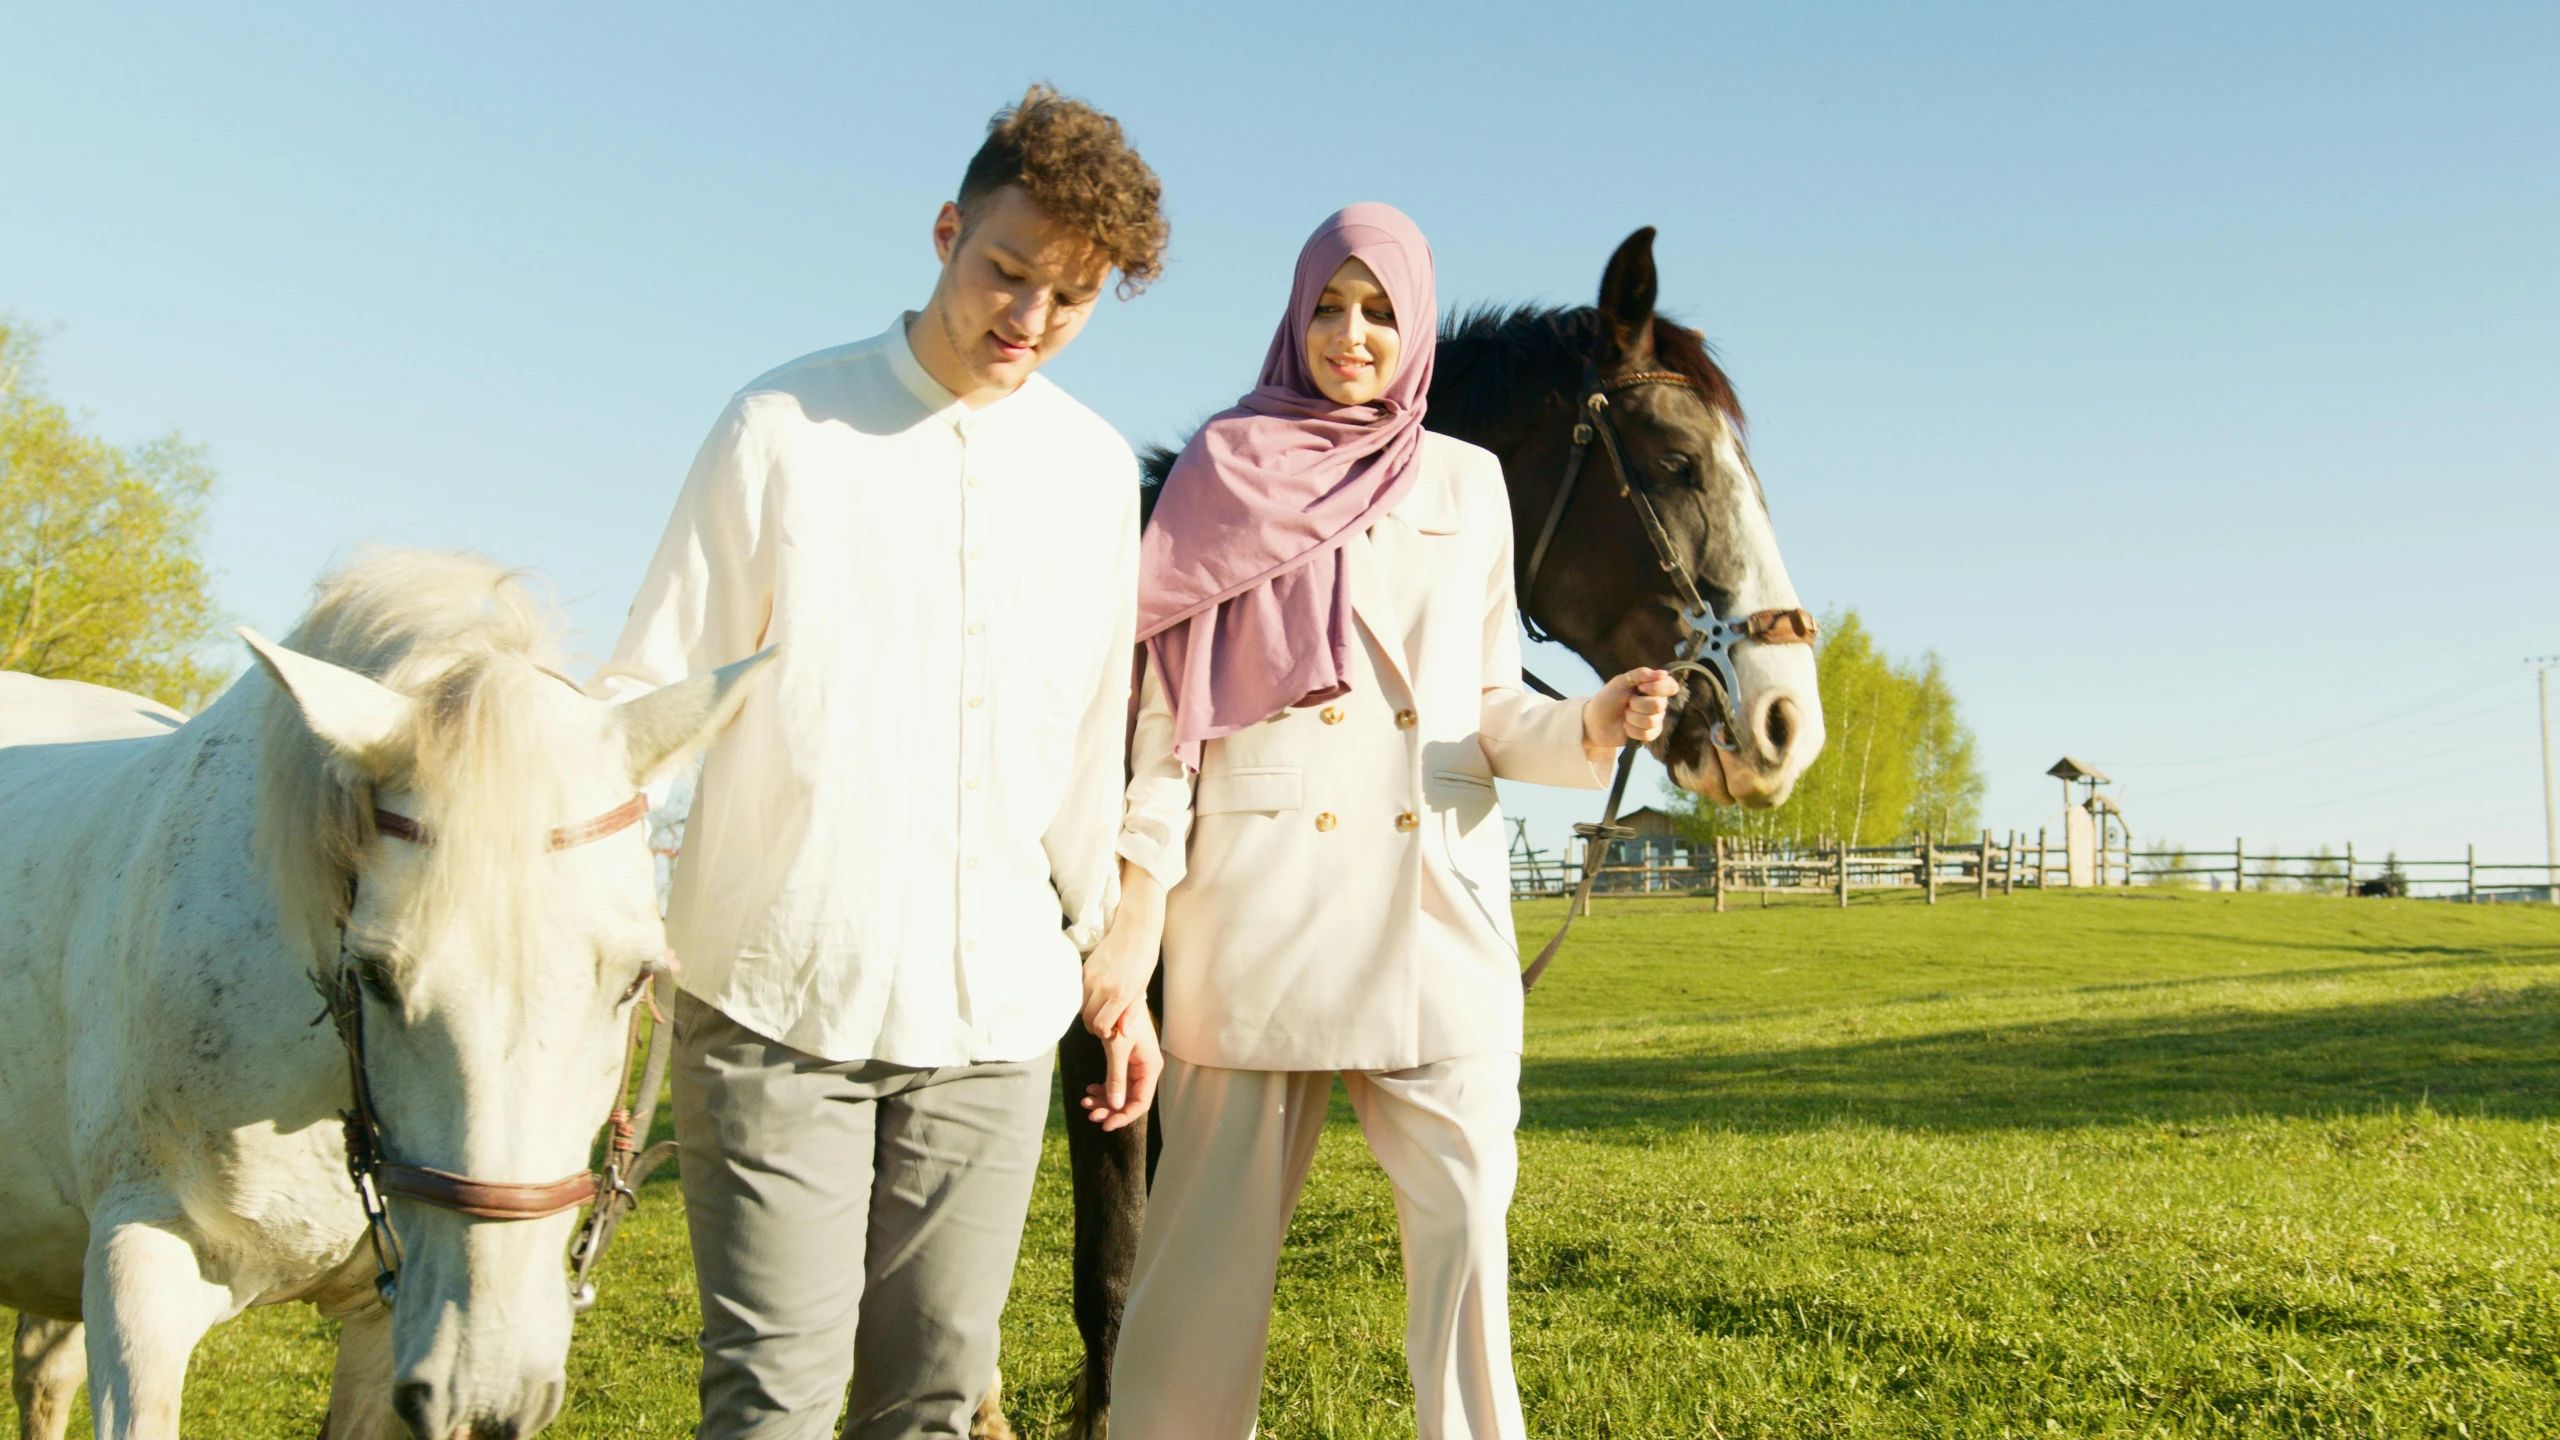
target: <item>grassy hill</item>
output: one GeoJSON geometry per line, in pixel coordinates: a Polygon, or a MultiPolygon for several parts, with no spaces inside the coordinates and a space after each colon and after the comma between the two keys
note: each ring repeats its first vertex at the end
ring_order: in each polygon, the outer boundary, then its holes
{"type": "MultiPolygon", "coordinates": [[[[1541,1436],[2560,1435],[2560,1127],[2560,912],[2292,896],[2068,894],[1744,909],[1718,917],[1691,901],[1603,900],[1531,1003],[1521,1194],[1513,1216],[1516,1340],[1531,1429],[1541,1436]]],[[[1339,1101],[1284,1262],[1262,1430],[1271,1437],[1412,1435],[1392,1199],[1339,1101]]],[[[609,1266],[604,1307],[583,1324],[561,1436],[677,1436],[691,1433],[692,1296],[675,1187],[657,1184],[609,1266]]],[[[307,1436],[321,1411],[328,1329],[303,1311],[270,1311],[217,1331],[198,1356],[189,1433],[307,1436]]],[[[1054,1137],[1008,1322],[1006,1365],[1017,1424],[1036,1436],[1065,1414],[1070,1363],[1063,1144],[1054,1137]]],[[[1522,905],[1521,932],[1539,941],[1561,906],[1522,905]]]]}

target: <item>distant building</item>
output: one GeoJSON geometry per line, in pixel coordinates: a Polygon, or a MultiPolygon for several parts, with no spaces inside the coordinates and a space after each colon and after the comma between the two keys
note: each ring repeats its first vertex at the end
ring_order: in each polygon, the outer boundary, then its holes
{"type": "Polygon", "coordinates": [[[1646,806],[1620,815],[1617,822],[1633,830],[1639,837],[1677,837],[1682,834],[1680,817],[1646,806]]]}

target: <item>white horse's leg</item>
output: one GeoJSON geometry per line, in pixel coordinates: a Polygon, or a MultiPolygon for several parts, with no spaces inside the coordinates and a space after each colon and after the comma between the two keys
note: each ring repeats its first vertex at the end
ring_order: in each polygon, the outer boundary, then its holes
{"type": "Polygon", "coordinates": [[[206,1331],[232,1307],[228,1291],[204,1279],[194,1248],[172,1230],[151,1223],[121,1222],[93,1230],[83,1287],[83,1312],[92,1336],[87,1346],[90,1395],[98,1440],[179,1440],[182,1390],[190,1353],[206,1331]]]}
{"type": "Polygon", "coordinates": [[[21,1313],[17,1319],[13,1391],[20,1414],[20,1440],[63,1440],[75,1398],[85,1371],[83,1328],[79,1322],[55,1320],[21,1313]]]}
{"type": "Polygon", "coordinates": [[[367,1304],[343,1320],[326,1421],[321,1440],[405,1440],[406,1430],[392,1407],[392,1330],[390,1309],[378,1304],[367,1304]]]}

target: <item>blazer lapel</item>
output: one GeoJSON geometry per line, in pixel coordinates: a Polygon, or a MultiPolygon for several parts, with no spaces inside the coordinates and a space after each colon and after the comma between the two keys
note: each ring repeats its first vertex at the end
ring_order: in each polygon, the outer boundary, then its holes
{"type": "Polygon", "coordinates": [[[1411,693],[1415,693],[1423,635],[1423,612],[1427,606],[1436,558],[1432,537],[1457,534],[1461,527],[1457,502],[1444,471],[1427,448],[1417,462],[1422,470],[1412,490],[1366,534],[1344,546],[1355,613],[1411,693]]]}
{"type": "Polygon", "coordinates": [[[1375,652],[1409,695],[1414,692],[1413,667],[1406,648],[1407,632],[1389,577],[1403,557],[1394,556],[1395,540],[1389,519],[1374,526],[1368,533],[1351,538],[1339,552],[1346,568],[1355,620],[1368,636],[1375,652]]]}

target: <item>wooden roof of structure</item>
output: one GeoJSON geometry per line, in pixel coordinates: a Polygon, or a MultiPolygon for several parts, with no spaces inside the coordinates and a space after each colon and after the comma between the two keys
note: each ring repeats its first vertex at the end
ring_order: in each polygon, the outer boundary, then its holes
{"type": "Polygon", "coordinates": [[[2111,778],[2086,762],[2065,756],[2047,771],[2048,775],[2069,781],[2084,780],[2102,784],[2112,783],[2111,778]]]}

